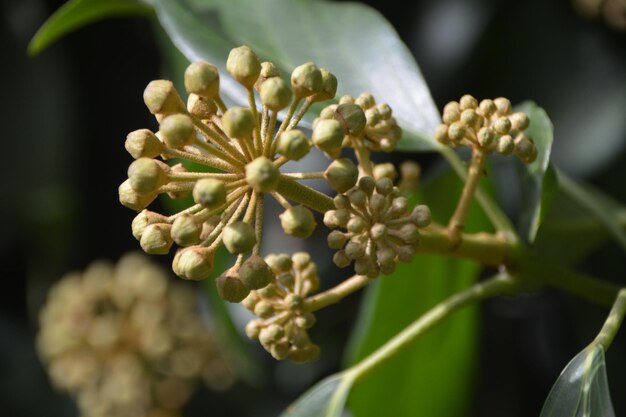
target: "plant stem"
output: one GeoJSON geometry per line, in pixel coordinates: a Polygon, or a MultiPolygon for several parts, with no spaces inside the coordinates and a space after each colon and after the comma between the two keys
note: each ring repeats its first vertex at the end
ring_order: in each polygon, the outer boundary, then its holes
{"type": "Polygon", "coordinates": [[[621,325],[626,314],[626,288],[622,288],[619,292],[611,310],[601,330],[592,343],[592,345],[601,345],[605,351],[609,348],[615,336],[621,325]]]}
{"type": "Polygon", "coordinates": [[[285,176],[281,176],[276,191],[285,197],[317,211],[321,213],[334,209],[334,205],[332,199],[323,193],[301,184],[285,176]]]}
{"type": "Polygon", "coordinates": [[[315,295],[306,299],[304,305],[304,309],[307,311],[313,312],[340,301],[347,296],[360,289],[373,280],[369,278],[361,275],[355,275],[350,278],[345,280],[336,286],[324,292],[315,295]]]}

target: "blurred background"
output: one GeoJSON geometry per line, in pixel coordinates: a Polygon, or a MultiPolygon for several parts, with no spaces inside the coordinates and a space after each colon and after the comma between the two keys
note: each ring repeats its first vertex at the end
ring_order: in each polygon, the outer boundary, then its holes
{"type": "MultiPolygon", "coordinates": [[[[83,269],[92,259],[115,259],[139,246],[129,232],[133,213],[118,203],[117,191],[131,159],[122,145],[128,131],[155,125],[142,100],[143,87],[151,80],[167,76],[167,67],[161,46],[158,24],[146,18],[120,18],[101,21],[75,32],[31,59],[25,49],[36,30],[64,1],[52,0],[4,0],[0,5],[2,105],[1,119],[3,152],[0,248],[0,267],[5,287],[0,296],[0,409],[5,416],[76,416],[76,411],[69,397],[52,389],[34,348],[38,312],[48,288],[68,270],[83,269]]],[[[554,163],[570,175],[589,181],[622,203],[626,203],[626,13],[594,16],[584,7],[569,1],[430,0],[407,2],[369,0],[395,27],[414,54],[439,108],[468,92],[479,98],[505,96],[515,103],[531,99],[547,110],[555,126],[554,163]]],[[[481,344],[473,407],[467,416],[537,417],[551,385],[563,367],[594,336],[606,312],[560,294],[545,292],[509,300],[491,299],[481,310],[481,344]]],[[[356,317],[358,295],[319,314],[315,336],[323,348],[323,359],[316,364],[301,366],[273,362],[269,356],[255,351],[266,376],[257,387],[241,382],[224,395],[200,390],[185,409],[185,416],[275,415],[315,380],[338,369],[347,337],[356,317]]],[[[626,415],[626,397],[620,394],[626,384],[626,335],[620,334],[607,357],[616,415],[626,415]]],[[[603,245],[580,266],[600,276],[626,279],[622,253],[614,245],[603,245]]],[[[395,161],[412,158],[426,169],[435,163],[435,155],[394,155],[395,161]]],[[[502,196],[506,208],[514,212],[516,196],[502,196]]],[[[321,266],[324,272],[340,276],[331,266],[321,266]]],[[[157,260],[169,267],[170,258],[157,260]]]]}

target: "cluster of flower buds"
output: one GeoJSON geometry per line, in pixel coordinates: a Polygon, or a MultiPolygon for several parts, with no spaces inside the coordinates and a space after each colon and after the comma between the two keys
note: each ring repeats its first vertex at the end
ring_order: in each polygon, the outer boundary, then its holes
{"type": "Polygon", "coordinates": [[[486,99],[479,102],[470,95],[465,95],[458,102],[454,101],[447,104],[444,108],[442,119],[443,123],[436,130],[435,137],[442,144],[453,146],[465,146],[482,150],[487,153],[495,152],[504,155],[514,154],[525,163],[531,163],[536,159],[538,151],[532,139],[523,132],[529,126],[529,118],[525,113],[521,112],[512,113],[511,102],[507,98],[486,99]]]}
{"type": "Polygon", "coordinates": [[[388,176],[383,176],[377,179],[365,175],[358,180],[358,184],[343,194],[338,194],[334,199],[336,210],[329,210],[324,217],[324,224],[333,230],[328,237],[328,243],[330,247],[337,250],[333,258],[336,265],[343,268],[348,266],[354,262],[354,269],[357,274],[374,278],[381,274],[386,275],[393,273],[398,262],[408,262],[413,259],[420,239],[419,229],[428,226],[431,220],[429,207],[420,204],[411,210],[405,197],[388,176]]]}
{"type": "Polygon", "coordinates": [[[321,111],[319,118],[314,121],[312,138],[314,145],[323,151],[332,158],[338,158],[342,147],[351,147],[358,151],[360,147],[372,151],[381,151],[390,152],[394,150],[402,135],[402,131],[392,116],[392,109],[385,103],[376,104],[374,97],[368,93],[363,93],[356,99],[347,95],[340,98],[338,103],[329,105],[321,111]]]}
{"type": "Polygon", "coordinates": [[[122,417],[175,415],[190,396],[198,378],[203,377],[208,384],[217,389],[227,388],[233,382],[233,375],[219,351],[211,335],[199,319],[194,309],[195,297],[192,291],[185,287],[168,283],[168,278],[162,269],[146,260],[142,255],[133,254],[123,257],[116,266],[103,262],[94,263],[83,273],[70,273],[51,289],[47,302],[41,312],[38,345],[40,355],[46,364],[53,384],[76,398],[82,417],[118,416],[122,417]]]}
{"type": "MultiPolygon", "coordinates": [[[[269,285],[251,292],[242,303],[249,310],[259,318],[250,321],[246,327],[246,333],[252,339],[258,339],[263,347],[275,358],[279,360],[287,358],[295,362],[305,362],[317,359],[319,355],[319,347],[310,341],[307,331],[315,322],[315,316],[310,312],[306,311],[304,302],[307,295],[317,290],[319,286],[319,278],[317,268],[308,253],[298,252],[290,256],[286,254],[272,254],[266,257],[264,265],[269,265],[269,269],[265,273],[271,280],[269,285]]],[[[247,274],[252,271],[241,271],[247,274]]]]}

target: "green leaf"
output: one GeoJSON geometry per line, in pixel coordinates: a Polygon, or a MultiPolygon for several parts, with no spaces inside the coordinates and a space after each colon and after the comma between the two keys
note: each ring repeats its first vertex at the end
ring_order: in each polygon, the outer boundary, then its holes
{"type": "MultiPolygon", "coordinates": [[[[311,61],[332,71],[339,80],[338,95],[348,94],[357,95],[365,91],[371,92],[380,100],[390,104],[396,118],[407,133],[401,147],[405,150],[432,150],[440,148],[430,135],[438,123],[439,115],[420,71],[409,51],[390,24],[376,11],[362,4],[304,0],[259,0],[252,2],[245,0],[153,0],[161,24],[175,44],[190,61],[202,59],[213,63],[226,75],[225,62],[230,48],[246,43],[257,52],[261,58],[273,61],[283,72],[289,72],[299,64],[311,61]]],[[[244,89],[228,77],[223,77],[221,84],[224,95],[235,102],[245,103],[246,97],[244,89]]],[[[310,111],[309,123],[314,115],[310,111]]]]}
{"type": "Polygon", "coordinates": [[[539,417],[616,417],[611,401],[606,372],[604,350],[599,344],[584,350],[571,360],[558,378],[548,396],[539,417]]]}
{"type": "Polygon", "coordinates": [[[353,383],[353,379],[350,373],[345,372],[332,375],[321,381],[304,393],[298,400],[288,407],[279,417],[340,417],[344,408],[347,396],[353,383]]]}
{"type": "Polygon", "coordinates": [[[550,167],[550,157],[553,140],[553,126],[545,111],[533,102],[525,102],[515,107],[515,111],[525,112],[530,120],[530,124],[526,132],[534,141],[538,151],[538,155],[535,161],[530,164],[523,164],[521,179],[522,195],[522,206],[520,224],[520,235],[525,238],[527,242],[532,243],[535,239],[541,223],[550,205],[557,183],[556,175],[550,167]]]}
{"type": "Polygon", "coordinates": [[[143,15],[151,13],[152,9],[136,0],[70,0],[60,8],[41,26],[32,39],[28,47],[28,51],[29,55],[33,56],[38,54],[48,46],[67,34],[90,23],[110,17],[117,16],[143,15]]]}
{"type": "MultiPolygon", "coordinates": [[[[433,329],[419,341],[398,354],[385,365],[355,385],[349,399],[349,405],[354,417],[405,416],[422,415],[432,417],[442,417],[464,415],[471,400],[472,375],[474,370],[477,338],[477,309],[471,308],[458,313],[433,329]]],[[[422,314],[446,297],[467,287],[474,283],[479,273],[479,265],[469,262],[434,256],[423,256],[419,255],[412,263],[400,266],[392,276],[382,277],[368,288],[348,355],[348,364],[356,363],[382,345],[422,314]]],[[[420,194],[419,201],[429,202],[436,222],[445,223],[453,211],[462,183],[453,173],[449,172],[426,185],[420,194]]],[[[477,205],[473,203],[468,220],[468,231],[489,230],[489,223],[477,205]]]]}

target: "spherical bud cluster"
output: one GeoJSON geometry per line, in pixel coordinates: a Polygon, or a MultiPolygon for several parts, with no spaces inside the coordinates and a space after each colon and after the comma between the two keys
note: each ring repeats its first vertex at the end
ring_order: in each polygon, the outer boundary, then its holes
{"type": "Polygon", "coordinates": [[[76,399],[81,416],[116,416],[127,417],[141,415],[176,414],[187,401],[199,379],[203,377],[208,384],[217,389],[224,389],[233,381],[233,375],[218,349],[211,334],[196,315],[193,291],[180,285],[172,285],[162,270],[139,255],[134,254],[123,257],[116,266],[103,262],[95,262],[83,273],[70,273],[51,289],[46,303],[40,313],[40,331],[37,338],[38,349],[55,387],[69,393],[76,399]]]}
{"type": "Polygon", "coordinates": [[[494,152],[506,155],[513,153],[525,163],[532,163],[537,158],[537,150],[531,138],[522,132],[529,126],[529,118],[525,113],[521,112],[512,113],[512,106],[508,99],[501,97],[493,100],[487,99],[483,100],[479,103],[475,98],[469,95],[465,95],[457,102],[450,102],[444,108],[442,119],[443,123],[436,129],[435,136],[440,143],[447,145],[475,147],[489,153],[494,152]]]}
{"type": "MultiPolygon", "coordinates": [[[[319,278],[316,265],[312,261],[307,253],[300,252],[289,256],[285,254],[269,255],[265,260],[264,264],[269,266],[271,273],[271,281],[265,287],[251,291],[242,303],[249,310],[258,317],[246,325],[246,334],[253,339],[258,339],[263,347],[275,358],[281,360],[287,358],[296,362],[305,362],[315,360],[319,355],[319,347],[310,341],[307,331],[315,322],[315,316],[306,310],[304,300],[309,293],[316,291],[319,286],[319,278]]],[[[244,264],[239,274],[243,273],[244,264]]]]}
{"type": "Polygon", "coordinates": [[[356,186],[344,194],[337,195],[334,200],[336,210],[325,212],[324,223],[333,230],[328,237],[328,243],[331,248],[337,250],[333,258],[336,265],[343,268],[353,263],[357,274],[371,277],[392,274],[398,262],[410,262],[415,255],[420,239],[419,229],[428,226],[430,222],[430,212],[427,206],[421,205],[411,210],[407,200],[389,178],[384,177],[377,180],[366,176],[361,178],[356,186]]]}

